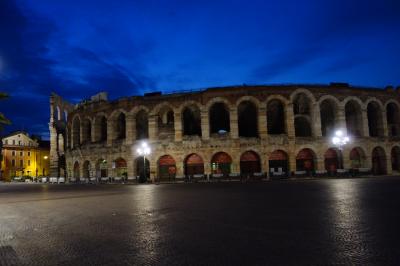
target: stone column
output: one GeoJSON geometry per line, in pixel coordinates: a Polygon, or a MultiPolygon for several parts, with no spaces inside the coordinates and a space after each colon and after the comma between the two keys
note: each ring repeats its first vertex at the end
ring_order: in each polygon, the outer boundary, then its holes
{"type": "Polygon", "coordinates": [[[390,136],[389,135],[389,133],[387,119],[386,120],[387,116],[386,110],[385,109],[382,113],[382,118],[383,134],[386,137],[390,136]]]}
{"type": "Polygon", "coordinates": [[[233,107],[231,108],[230,109],[230,137],[233,139],[237,139],[238,137],[238,117],[237,108],[233,107]]]}
{"type": "Polygon", "coordinates": [[[296,154],[294,154],[293,150],[289,150],[288,156],[289,158],[288,157],[289,161],[289,164],[288,175],[291,175],[291,171],[292,172],[296,171],[296,154]]]}
{"type": "Polygon", "coordinates": [[[96,134],[95,119],[94,119],[91,124],[91,142],[95,142],[96,141],[98,136],[96,134]]]}
{"type": "Polygon", "coordinates": [[[134,158],[135,160],[134,156],[130,155],[132,156],[127,156],[127,171],[128,177],[135,177],[134,164],[135,166],[134,161],[135,163],[134,158]]]}
{"type": "Polygon", "coordinates": [[[337,128],[341,128],[347,132],[347,127],[346,123],[345,110],[343,105],[339,105],[341,106],[338,106],[338,110],[337,111],[335,125],[337,128]]]}
{"type": "Polygon", "coordinates": [[[368,120],[367,109],[363,108],[361,112],[362,114],[362,123],[363,129],[362,136],[367,137],[369,137],[369,129],[368,120]]]}
{"type": "Polygon", "coordinates": [[[321,170],[319,171],[325,170],[325,159],[323,154],[319,155],[317,155],[316,162],[316,170],[321,170]]]}
{"type": "Polygon", "coordinates": [[[258,133],[260,138],[262,139],[266,139],[267,137],[267,117],[266,112],[267,112],[265,107],[260,107],[258,111],[258,133]]]}
{"type": "Polygon", "coordinates": [[[295,136],[294,118],[293,105],[292,103],[288,103],[285,110],[286,114],[286,126],[287,134],[289,138],[294,138],[295,136]]]}
{"type": "Polygon", "coordinates": [[[150,178],[152,182],[154,182],[157,175],[157,161],[155,157],[153,156],[150,158],[148,158],[150,163],[150,178]]]}
{"type": "Polygon", "coordinates": [[[182,123],[181,113],[176,110],[174,110],[174,122],[175,138],[175,142],[179,142],[182,141],[183,130],[182,123]]]}
{"type": "Polygon", "coordinates": [[[393,173],[392,164],[391,158],[391,154],[390,150],[388,154],[387,155],[386,150],[385,148],[386,161],[386,165],[387,173],[388,175],[392,175],[393,173]]]}
{"type": "Polygon", "coordinates": [[[112,143],[114,139],[114,121],[112,119],[108,119],[107,124],[107,146],[112,146],[112,143]]]}
{"type": "Polygon", "coordinates": [[[320,107],[318,103],[314,103],[313,105],[311,117],[311,121],[312,125],[311,126],[313,131],[312,133],[314,137],[322,137],[321,120],[320,107]]]}
{"type": "Polygon", "coordinates": [[[347,149],[342,149],[341,152],[342,160],[343,164],[343,168],[345,169],[349,169],[351,168],[350,151],[347,149]]]}
{"type": "Polygon", "coordinates": [[[184,174],[184,170],[183,172],[184,165],[182,160],[178,160],[180,161],[176,161],[176,176],[183,176],[184,174]]]}
{"type": "Polygon", "coordinates": [[[136,122],[134,116],[129,114],[126,118],[126,144],[130,145],[133,144],[136,136],[135,135],[136,131],[135,130],[136,122]]]}
{"type": "Polygon", "coordinates": [[[204,140],[208,140],[210,137],[210,132],[209,127],[210,129],[209,122],[209,118],[208,111],[206,110],[201,110],[201,123],[202,139],[204,140]]]}
{"type": "Polygon", "coordinates": [[[270,174],[269,171],[269,160],[268,155],[267,153],[263,153],[262,156],[262,158],[260,158],[261,162],[261,171],[267,173],[268,179],[270,174]]]}
{"type": "Polygon", "coordinates": [[[149,139],[150,141],[154,141],[157,140],[157,127],[156,122],[157,124],[157,116],[155,115],[150,115],[149,118],[149,122],[148,120],[149,126],[149,139]]]}

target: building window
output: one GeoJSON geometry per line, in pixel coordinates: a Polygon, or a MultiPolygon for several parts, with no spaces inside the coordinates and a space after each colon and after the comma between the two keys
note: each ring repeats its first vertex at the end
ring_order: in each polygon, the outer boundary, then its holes
{"type": "Polygon", "coordinates": [[[28,156],[31,156],[31,154],[29,150],[28,152],[28,156]]]}
{"type": "Polygon", "coordinates": [[[13,145],[15,145],[15,140],[13,140],[13,145]]]}
{"type": "Polygon", "coordinates": [[[11,162],[11,164],[14,168],[15,166],[15,162],[14,158],[11,162]]]}
{"type": "Polygon", "coordinates": [[[18,145],[21,146],[21,141],[20,142],[19,140],[18,145]]]}
{"type": "Polygon", "coordinates": [[[23,160],[20,160],[20,166],[22,169],[23,165],[23,160]]]}
{"type": "Polygon", "coordinates": [[[30,161],[29,159],[27,163],[28,165],[29,167],[30,165],[30,161]]]}
{"type": "Polygon", "coordinates": [[[20,151],[20,156],[23,156],[23,151],[20,151]]]}
{"type": "Polygon", "coordinates": [[[12,156],[15,156],[15,151],[12,151],[12,156]]]}

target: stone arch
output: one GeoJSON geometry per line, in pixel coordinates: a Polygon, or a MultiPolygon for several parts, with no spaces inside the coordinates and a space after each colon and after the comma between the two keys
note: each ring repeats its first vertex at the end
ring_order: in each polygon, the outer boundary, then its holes
{"type": "Polygon", "coordinates": [[[393,137],[397,137],[400,136],[400,107],[398,103],[394,101],[390,101],[385,104],[386,113],[386,119],[388,128],[388,132],[389,136],[393,137]]]}
{"type": "Polygon", "coordinates": [[[127,178],[128,174],[127,166],[127,162],[124,158],[120,157],[119,157],[113,161],[113,167],[115,170],[115,177],[120,177],[127,178]]]}
{"type": "Polygon", "coordinates": [[[236,102],[235,106],[236,106],[237,109],[241,103],[245,101],[252,102],[256,107],[258,110],[261,106],[262,108],[262,103],[256,98],[252,96],[250,96],[246,95],[248,96],[243,96],[239,98],[236,102]]]}
{"type": "Polygon", "coordinates": [[[334,132],[338,125],[338,117],[339,103],[337,99],[333,97],[322,97],[325,99],[320,100],[319,104],[320,108],[321,129],[322,135],[323,136],[328,136],[333,135],[334,132]]]}
{"type": "Polygon", "coordinates": [[[311,124],[310,117],[301,115],[297,115],[294,120],[295,130],[295,136],[298,137],[311,137],[312,135],[312,129],[311,124]]]}
{"type": "Polygon", "coordinates": [[[309,100],[311,100],[311,104],[316,103],[316,100],[314,95],[309,90],[301,88],[297,89],[290,94],[290,102],[294,103],[294,102],[296,98],[299,94],[303,94],[306,95],[309,100]]]}
{"type": "Polygon", "coordinates": [[[238,123],[239,137],[258,137],[258,108],[256,104],[251,100],[244,99],[240,101],[241,102],[237,105],[238,123]]]}
{"type": "Polygon", "coordinates": [[[398,172],[400,172],[400,147],[398,146],[393,146],[391,150],[391,160],[392,170],[398,172]]]}
{"type": "Polygon", "coordinates": [[[107,160],[100,158],[102,159],[98,159],[96,163],[96,177],[99,178],[104,177],[108,177],[108,164],[107,160]]]}
{"type": "Polygon", "coordinates": [[[297,153],[296,158],[296,170],[299,171],[305,171],[308,173],[312,173],[315,169],[317,157],[315,152],[312,149],[308,148],[303,148],[297,153]]]}
{"type": "Polygon", "coordinates": [[[387,158],[385,150],[382,147],[378,146],[372,150],[372,157],[371,155],[372,163],[372,173],[375,175],[382,175],[387,174],[387,158]]]}
{"type": "Polygon", "coordinates": [[[145,109],[141,109],[136,112],[135,115],[135,124],[136,136],[136,140],[146,139],[149,138],[148,111],[145,110],[145,109]]]}
{"type": "Polygon", "coordinates": [[[94,120],[94,131],[95,141],[98,142],[103,142],[107,141],[108,130],[107,129],[107,118],[105,114],[104,113],[100,113],[98,114],[97,114],[94,120]]]}
{"type": "Polygon", "coordinates": [[[324,160],[325,168],[329,173],[336,173],[337,169],[341,169],[342,167],[342,160],[341,151],[335,148],[330,148],[325,152],[324,156],[324,160]]]}
{"type": "Polygon", "coordinates": [[[276,173],[274,172],[288,174],[289,172],[289,157],[286,151],[279,149],[270,153],[269,158],[268,156],[269,164],[269,171],[272,173],[276,173]]]}
{"type": "Polygon", "coordinates": [[[80,165],[78,161],[76,161],[74,162],[73,171],[73,177],[76,178],[80,178],[80,165]]]}
{"type": "Polygon", "coordinates": [[[380,137],[384,136],[384,134],[382,104],[381,104],[375,100],[372,100],[367,103],[367,112],[368,122],[369,132],[369,136],[374,137],[380,137]]]}
{"type": "Polygon", "coordinates": [[[77,148],[80,146],[81,140],[80,136],[81,132],[81,121],[79,115],[75,115],[72,121],[72,148],[77,148]]]}
{"type": "Polygon", "coordinates": [[[217,152],[212,156],[211,161],[211,173],[214,174],[222,174],[226,175],[230,173],[231,171],[232,162],[232,158],[228,153],[224,152],[217,152]]]}
{"type": "Polygon", "coordinates": [[[92,139],[92,122],[91,118],[87,117],[85,117],[82,124],[82,143],[90,143],[92,139]]]}
{"type": "Polygon", "coordinates": [[[176,162],[174,158],[170,155],[162,155],[158,160],[158,176],[160,180],[171,180],[175,178],[177,169],[176,166],[176,162]]]}
{"type": "Polygon", "coordinates": [[[353,147],[355,148],[351,149],[349,156],[350,162],[350,168],[355,169],[361,168],[365,168],[366,166],[366,155],[364,149],[361,147],[353,147]]]}
{"type": "Polygon", "coordinates": [[[353,136],[363,136],[363,127],[362,106],[362,102],[357,98],[353,98],[345,100],[344,106],[345,108],[345,112],[346,126],[348,134],[352,135],[353,136]]]}
{"type": "Polygon", "coordinates": [[[188,103],[180,110],[182,110],[181,114],[183,129],[183,135],[189,136],[193,136],[195,135],[200,136],[202,135],[201,122],[201,109],[200,109],[198,104],[194,104],[194,103],[190,104],[188,103]]]}
{"type": "Polygon", "coordinates": [[[240,173],[243,175],[251,175],[255,173],[261,172],[261,161],[260,157],[258,153],[252,150],[248,150],[241,154],[240,159],[240,173]]]}
{"type": "Polygon", "coordinates": [[[213,101],[213,103],[209,106],[208,110],[209,116],[209,121],[210,135],[217,134],[225,134],[226,132],[230,132],[230,112],[229,105],[226,104],[226,102],[220,101],[213,101]]]}
{"type": "Polygon", "coordinates": [[[83,165],[83,177],[89,179],[91,176],[91,166],[90,161],[86,160],[83,165]]]}
{"type": "Polygon", "coordinates": [[[286,125],[286,119],[285,110],[286,112],[285,104],[282,100],[276,97],[274,98],[270,98],[267,102],[267,126],[268,134],[284,134],[287,132],[286,125]]]}
{"type": "Polygon", "coordinates": [[[313,116],[313,103],[315,102],[315,98],[310,96],[310,94],[308,91],[300,90],[296,90],[296,92],[291,95],[291,99],[293,104],[294,124],[295,128],[295,136],[302,137],[309,137],[313,134],[312,130],[313,116]]]}
{"type": "Polygon", "coordinates": [[[156,124],[157,128],[158,139],[160,139],[173,138],[175,131],[175,123],[174,125],[175,119],[174,110],[173,106],[166,102],[157,105],[152,111],[152,115],[156,116],[157,118],[156,124]]]}
{"type": "Polygon", "coordinates": [[[187,156],[186,157],[184,161],[184,171],[185,175],[204,174],[204,161],[202,157],[196,153],[192,153],[187,156]]]}

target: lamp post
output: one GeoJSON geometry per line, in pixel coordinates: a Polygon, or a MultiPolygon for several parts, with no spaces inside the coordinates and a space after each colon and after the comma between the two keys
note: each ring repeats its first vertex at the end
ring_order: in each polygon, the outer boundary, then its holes
{"type": "Polygon", "coordinates": [[[350,138],[345,134],[343,130],[339,129],[340,130],[336,130],[335,134],[332,138],[332,143],[336,146],[337,146],[340,152],[340,155],[339,153],[340,158],[341,168],[343,168],[342,156],[343,147],[350,142],[350,138]]]}
{"type": "Polygon", "coordinates": [[[143,164],[144,168],[143,169],[144,175],[144,179],[147,179],[146,172],[146,156],[150,155],[151,151],[150,148],[146,142],[143,142],[137,150],[136,150],[139,155],[142,156],[143,156],[143,164]]]}

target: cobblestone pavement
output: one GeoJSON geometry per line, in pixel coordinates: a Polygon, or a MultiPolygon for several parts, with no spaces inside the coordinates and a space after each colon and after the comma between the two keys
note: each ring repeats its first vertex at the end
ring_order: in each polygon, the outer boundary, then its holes
{"type": "Polygon", "coordinates": [[[400,265],[400,178],[366,178],[362,179],[340,179],[293,181],[277,181],[258,183],[167,184],[163,185],[66,185],[0,184],[0,265],[305,265],[351,264],[356,265],[400,265]]]}

